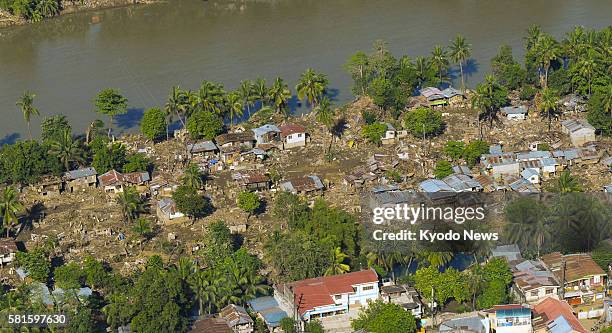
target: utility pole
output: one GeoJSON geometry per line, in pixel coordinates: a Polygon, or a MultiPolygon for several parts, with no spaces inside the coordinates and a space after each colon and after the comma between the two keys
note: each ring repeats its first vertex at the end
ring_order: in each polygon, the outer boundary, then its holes
{"type": "Polygon", "coordinates": [[[560,299],[563,300],[564,298],[565,293],[566,267],[566,263],[565,259],[563,259],[562,264],[562,275],[561,288],[559,294],[560,295],[560,299]]]}

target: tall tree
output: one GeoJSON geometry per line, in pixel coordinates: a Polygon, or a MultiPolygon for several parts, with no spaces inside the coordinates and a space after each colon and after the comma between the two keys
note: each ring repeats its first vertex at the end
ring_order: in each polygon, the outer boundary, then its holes
{"type": "Polygon", "coordinates": [[[548,130],[551,130],[552,119],[557,116],[558,105],[559,101],[559,97],[555,91],[549,88],[544,88],[541,92],[541,97],[540,95],[538,107],[543,116],[545,116],[548,120],[548,130]]]}
{"type": "Polygon", "coordinates": [[[328,83],[327,77],[323,74],[315,72],[313,69],[309,68],[302,74],[296,86],[297,97],[301,100],[306,99],[308,103],[314,107],[320,102],[321,97],[324,93],[327,87],[328,83]]]}
{"type": "Polygon", "coordinates": [[[458,63],[460,67],[461,78],[461,82],[462,90],[465,90],[464,74],[463,69],[463,65],[466,60],[471,56],[471,45],[466,41],[465,37],[461,35],[457,35],[455,39],[450,47],[450,56],[453,62],[458,63]]]}
{"type": "Polygon", "coordinates": [[[277,113],[281,113],[287,115],[287,102],[291,97],[291,93],[287,85],[281,77],[277,77],[275,81],[269,91],[269,97],[276,109],[277,113]]]}
{"type": "Polygon", "coordinates": [[[241,117],[243,114],[243,104],[241,96],[238,92],[230,92],[226,97],[226,104],[225,108],[230,118],[230,126],[234,127],[234,117],[241,117]]]}
{"type": "Polygon", "coordinates": [[[197,190],[201,189],[204,184],[204,174],[200,170],[197,164],[193,163],[190,163],[185,170],[182,179],[183,184],[189,187],[197,190]]]}
{"type": "Polygon", "coordinates": [[[582,187],[578,179],[571,174],[569,170],[566,170],[560,175],[556,182],[553,186],[553,191],[560,193],[567,193],[580,192],[582,191],[582,187]]]}
{"type": "Polygon", "coordinates": [[[350,73],[352,77],[354,82],[353,91],[354,94],[364,96],[368,87],[369,59],[366,53],[360,51],[355,54],[351,56],[345,65],[345,69],[350,73]]]}
{"type": "Polygon", "coordinates": [[[207,111],[221,116],[224,112],[224,105],[225,97],[226,93],[222,84],[216,83],[209,81],[203,81],[200,86],[197,92],[197,105],[200,110],[207,111]]]}
{"type": "Polygon", "coordinates": [[[348,257],[348,255],[342,252],[340,247],[337,247],[331,250],[331,256],[330,265],[325,272],[325,276],[333,275],[342,274],[346,273],[350,271],[350,266],[344,263],[348,257]]]}
{"type": "Polygon", "coordinates": [[[73,139],[72,134],[69,129],[65,129],[61,135],[57,140],[50,142],[49,154],[56,156],[63,164],[66,171],[69,171],[70,169],[71,162],[75,162],[80,164],[85,162],[85,158],[83,156],[84,152],[82,146],[81,141],[77,139],[73,139]]]}
{"type": "Polygon", "coordinates": [[[260,102],[261,106],[262,107],[263,107],[268,103],[270,98],[269,95],[269,89],[267,88],[265,79],[261,78],[258,78],[254,83],[253,88],[254,98],[258,100],[260,102]]]}
{"type": "Polygon", "coordinates": [[[551,64],[551,63],[559,58],[561,51],[557,41],[551,36],[547,34],[542,34],[536,43],[535,47],[538,61],[540,65],[544,72],[543,78],[541,77],[542,86],[545,88],[548,86],[548,76],[551,64]]]}
{"type": "Polygon", "coordinates": [[[241,99],[243,107],[246,107],[247,112],[247,116],[250,117],[250,109],[253,105],[255,98],[254,84],[251,80],[240,81],[240,85],[237,91],[241,99]]]}
{"type": "Polygon", "coordinates": [[[142,134],[149,140],[156,140],[161,138],[165,132],[168,139],[168,133],[167,114],[158,107],[154,107],[145,111],[140,125],[142,134]]]}
{"type": "Polygon", "coordinates": [[[535,249],[538,257],[545,241],[551,237],[550,231],[546,224],[546,219],[548,215],[548,208],[540,202],[530,197],[520,197],[509,203],[505,209],[505,215],[508,222],[506,226],[506,234],[510,243],[518,244],[522,249],[529,250],[535,249]]]}
{"type": "Polygon", "coordinates": [[[113,121],[114,116],[123,114],[127,113],[127,98],[123,97],[118,90],[110,88],[101,91],[95,98],[94,103],[96,108],[96,112],[109,116],[109,125],[108,136],[110,139],[112,133],[113,121]]]}
{"type": "Polygon", "coordinates": [[[334,123],[334,111],[331,105],[330,98],[324,97],[314,110],[315,116],[316,121],[325,126],[328,131],[332,136],[330,141],[329,148],[330,150],[334,140],[332,131],[334,123]]]}
{"type": "Polygon", "coordinates": [[[446,50],[440,45],[436,45],[431,53],[431,65],[435,68],[438,73],[439,79],[440,84],[443,80],[443,76],[446,72],[448,68],[449,63],[448,54],[446,50]]]}
{"type": "Polygon", "coordinates": [[[23,209],[24,207],[20,200],[16,190],[12,187],[6,187],[2,193],[0,204],[0,211],[2,214],[4,228],[6,229],[6,237],[8,238],[10,235],[10,230],[18,221],[17,213],[23,209]]]}
{"type": "Polygon", "coordinates": [[[177,86],[173,86],[170,94],[165,105],[164,109],[168,117],[173,114],[177,114],[176,115],[184,128],[185,126],[185,120],[182,118],[186,116],[186,108],[188,104],[187,97],[183,91],[177,86]],[[183,117],[180,116],[183,115],[183,117]]]}
{"type": "Polygon", "coordinates": [[[29,135],[30,141],[32,138],[31,127],[30,123],[32,115],[38,116],[40,115],[39,110],[35,107],[34,107],[33,103],[35,96],[34,94],[26,90],[16,103],[17,106],[19,106],[23,114],[23,116],[28,128],[29,135]]]}

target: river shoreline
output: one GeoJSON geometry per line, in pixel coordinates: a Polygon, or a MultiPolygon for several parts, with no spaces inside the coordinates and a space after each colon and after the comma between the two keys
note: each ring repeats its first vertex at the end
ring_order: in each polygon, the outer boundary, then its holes
{"type": "MultiPolygon", "coordinates": [[[[86,0],[81,4],[76,5],[72,4],[68,5],[61,10],[60,14],[55,17],[57,17],[68,14],[91,11],[94,10],[108,9],[128,6],[149,4],[161,2],[160,0],[86,0]]],[[[4,10],[0,10],[0,29],[8,28],[33,23],[22,18],[11,14],[4,10]]]]}

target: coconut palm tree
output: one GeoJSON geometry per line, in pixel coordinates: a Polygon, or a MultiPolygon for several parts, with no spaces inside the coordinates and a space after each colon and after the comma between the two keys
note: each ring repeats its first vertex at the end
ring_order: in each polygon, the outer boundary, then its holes
{"type": "Polygon", "coordinates": [[[465,37],[461,35],[457,35],[455,39],[450,47],[450,56],[453,62],[458,63],[460,67],[461,78],[462,90],[465,90],[465,86],[463,68],[463,64],[471,55],[471,45],[466,41],[465,37]]]}
{"type": "Polygon", "coordinates": [[[144,205],[141,198],[139,194],[134,187],[126,187],[123,192],[119,193],[116,199],[116,201],[120,206],[123,217],[127,220],[128,224],[131,224],[136,217],[142,212],[144,211],[144,205]]]}
{"type": "Polygon", "coordinates": [[[246,107],[247,112],[247,116],[250,117],[250,108],[253,104],[255,100],[254,84],[251,80],[240,81],[240,85],[237,91],[242,101],[243,106],[246,107]]]}
{"type": "Polygon", "coordinates": [[[418,84],[419,87],[422,87],[423,83],[427,80],[428,75],[427,74],[430,68],[430,64],[429,60],[425,57],[420,56],[416,58],[415,59],[415,65],[418,84]]]}
{"type": "Polygon", "coordinates": [[[152,231],[152,229],[150,221],[147,218],[141,217],[137,219],[136,219],[135,223],[132,229],[135,233],[141,237],[140,242],[140,250],[142,251],[144,239],[145,241],[149,236],[152,231]]]}
{"type": "Polygon", "coordinates": [[[167,115],[176,114],[184,129],[185,126],[185,121],[181,115],[181,114],[185,115],[185,101],[186,97],[183,91],[177,86],[173,86],[171,92],[165,105],[164,109],[167,115]]]}
{"type": "Polygon", "coordinates": [[[535,47],[537,51],[537,58],[540,64],[544,71],[544,75],[543,80],[541,77],[541,82],[543,83],[543,87],[546,88],[547,87],[548,75],[551,64],[551,62],[559,58],[561,51],[557,41],[551,36],[547,34],[543,34],[538,40],[535,47]]]}
{"type": "Polygon", "coordinates": [[[16,103],[17,106],[19,106],[23,114],[24,119],[27,125],[30,140],[32,139],[31,126],[30,122],[32,115],[39,116],[40,114],[37,108],[33,106],[33,102],[35,97],[35,95],[26,90],[16,103]]]}
{"type": "Polygon", "coordinates": [[[297,97],[301,100],[306,99],[307,102],[314,107],[319,103],[321,97],[324,93],[326,89],[328,84],[328,80],[324,74],[316,73],[313,69],[309,68],[303,73],[302,73],[298,83],[296,86],[297,97]]]}
{"type": "Polygon", "coordinates": [[[545,88],[541,91],[541,97],[540,95],[538,107],[543,116],[545,116],[548,120],[548,130],[551,130],[552,119],[557,116],[558,105],[559,101],[559,97],[557,93],[553,89],[545,88]]]}
{"type": "Polygon", "coordinates": [[[435,68],[438,73],[439,77],[439,82],[442,83],[443,74],[447,71],[449,63],[448,55],[446,50],[440,45],[436,45],[431,53],[431,65],[435,68]]]}
{"type": "Polygon", "coordinates": [[[181,280],[186,281],[193,275],[197,272],[197,266],[195,262],[192,258],[184,256],[181,256],[178,261],[176,265],[176,270],[181,279],[181,280]]]}
{"type": "Polygon", "coordinates": [[[226,93],[222,84],[220,84],[208,81],[203,81],[200,86],[197,92],[197,104],[200,109],[206,111],[221,115],[224,111],[223,107],[226,93]]]}
{"type": "Polygon", "coordinates": [[[234,117],[241,117],[243,114],[243,105],[241,95],[237,92],[230,92],[226,97],[225,104],[225,108],[230,118],[230,126],[233,127],[234,125],[234,117]]]}
{"type": "Polygon", "coordinates": [[[584,45],[585,37],[585,31],[584,27],[580,26],[576,26],[574,29],[566,34],[566,37],[563,41],[563,45],[564,53],[567,54],[568,58],[571,62],[576,62],[583,53],[585,49],[585,43],[584,45]]]}
{"type": "Polygon", "coordinates": [[[204,175],[196,164],[190,163],[185,170],[182,179],[183,184],[187,186],[197,190],[201,188],[204,184],[204,175]]]}
{"type": "Polygon", "coordinates": [[[446,266],[453,259],[454,255],[451,251],[422,251],[417,253],[417,257],[422,261],[426,261],[430,265],[438,268],[446,266]]]}
{"type": "Polygon", "coordinates": [[[608,111],[609,112],[611,117],[612,117],[612,84],[608,84],[606,88],[603,90],[602,101],[602,105],[604,109],[604,111],[608,111]]]}
{"type": "Polygon", "coordinates": [[[579,76],[588,82],[588,91],[589,97],[592,93],[592,81],[596,71],[597,66],[596,57],[597,56],[595,50],[589,49],[580,60],[576,64],[577,68],[577,72],[579,76]]]}
{"type": "Polygon", "coordinates": [[[92,139],[98,136],[102,133],[103,133],[104,122],[102,120],[96,119],[89,124],[85,132],[85,144],[89,145],[92,139]]]}
{"type": "Polygon", "coordinates": [[[350,271],[350,266],[343,263],[348,257],[348,255],[342,252],[340,247],[335,247],[337,248],[331,250],[331,260],[330,265],[325,272],[325,276],[335,275],[340,274],[346,273],[350,271]]]}
{"type": "Polygon", "coordinates": [[[243,275],[239,281],[239,285],[242,292],[241,303],[243,304],[247,301],[262,295],[269,295],[270,287],[265,283],[265,279],[260,275],[252,271],[248,271],[243,275]]]}
{"type": "Polygon", "coordinates": [[[332,135],[330,142],[328,150],[329,148],[330,150],[333,143],[333,135],[332,131],[334,123],[334,111],[331,105],[331,102],[328,97],[323,97],[323,98],[317,107],[314,108],[315,117],[316,121],[320,123],[326,127],[328,131],[332,135]]]}
{"type": "Polygon", "coordinates": [[[571,175],[570,171],[566,170],[561,174],[556,183],[553,190],[560,193],[565,193],[582,192],[582,187],[578,179],[571,175]]]}
{"type": "Polygon", "coordinates": [[[73,139],[70,129],[65,129],[62,133],[58,140],[50,142],[50,147],[48,153],[57,157],[63,164],[66,171],[70,171],[71,162],[75,162],[81,164],[85,162],[85,158],[83,156],[84,152],[80,140],[73,139]]]}
{"type": "Polygon", "coordinates": [[[261,78],[258,78],[254,83],[253,88],[254,98],[260,102],[262,107],[266,105],[268,103],[269,99],[269,89],[267,88],[265,79],[261,78]]]}
{"type": "Polygon", "coordinates": [[[287,85],[281,77],[277,77],[274,83],[269,91],[269,98],[272,103],[276,109],[277,113],[281,113],[286,114],[287,102],[291,97],[291,93],[287,85]]]}
{"type": "Polygon", "coordinates": [[[6,237],[8,238],[10,235],[10,230],[18,221],[17,213],[23,209],[24,207],[20,200],[16,190],[12,187],[6,187],[2,193],[0,200],[0,211],[2,214],[3,221],[3,225],[6,230],[6,237]]]}
{"type": "Polygon", "coordinates": [[[542,34],[541,26],[537,25],[533,25],[528,28],[527,32],[527,36],[524,39],[525,48],[528,52],[530,50],[536,45],[542,34]]]}
{"type": "Polygon", "coordinates": [[[505,215],[508,222],[505,229],[509,242],[518,244],[522,249],[531,249],[535,248],[538,258],[541,248],[546,241],[551,236],[549,228],[546,223],[548,215],[547,207],[540,202],[529,197],[521,197],[508,204],[505,209],[505,215]]]}

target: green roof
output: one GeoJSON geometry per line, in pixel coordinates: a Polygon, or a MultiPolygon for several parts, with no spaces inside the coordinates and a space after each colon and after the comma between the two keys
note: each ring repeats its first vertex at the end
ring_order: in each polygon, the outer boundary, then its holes
{"type": "Polygon", "coordinates": [[[430,106],[445,105],[447,104],[447,101],[443,99],[442,100],[438,100],[430,102],[430,106]]]}

